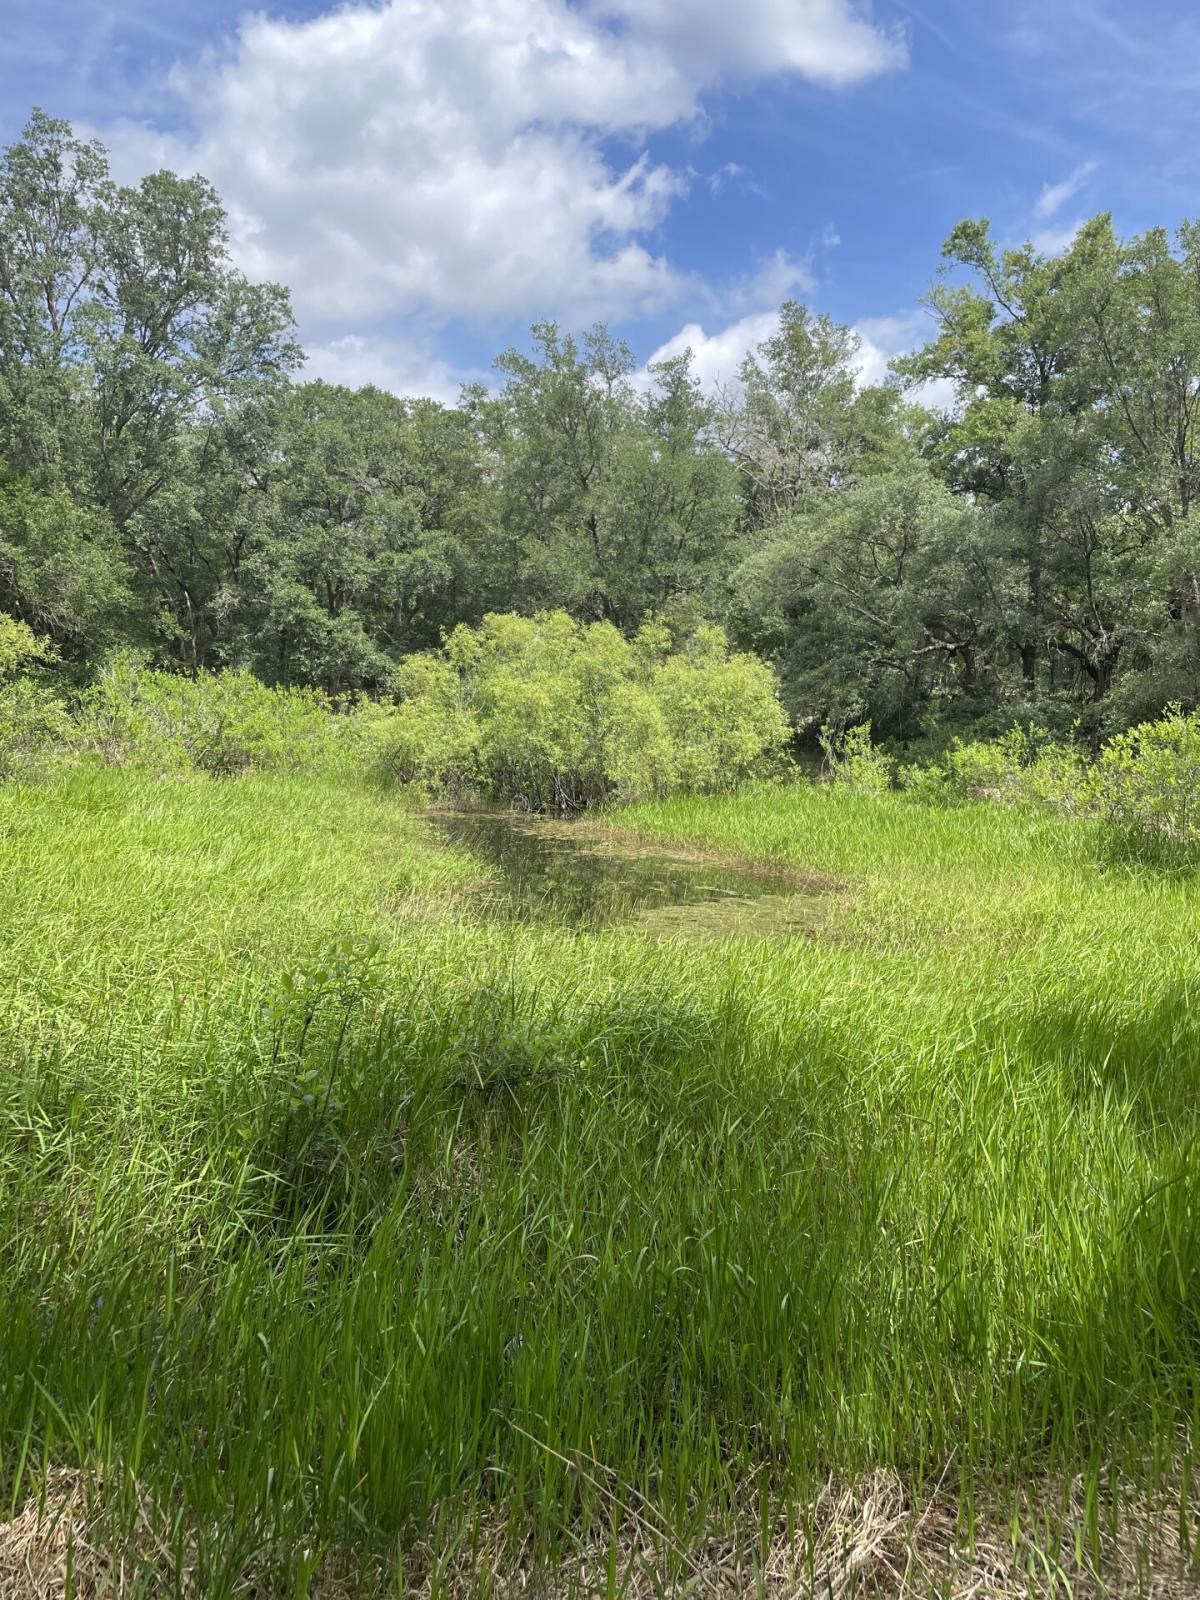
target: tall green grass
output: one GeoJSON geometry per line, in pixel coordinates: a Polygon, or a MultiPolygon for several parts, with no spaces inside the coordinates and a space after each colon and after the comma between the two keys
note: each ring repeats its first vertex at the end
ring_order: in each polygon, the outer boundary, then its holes
{"type": "Polygon", "coordinates": [[[1200,1031],[1195,1012],[1196,886],[1109,863],[1089,825],[981,806],[946,810],[807,787],[633,809],[621,821],[646,836],[815,869],[841,881],[819,938],[663,941],[627,927],[584,936],[472,918],[469,859],[428,848],[419,820],[379,794],[294,780],[179,781],[81,771],[43,788],[0,790],[0,1031],[7,1066],[0,1084],[0,1489],[14,1506],[61,1464],[87,1472],[113,1534],[134,1537],[151,1505],[160,1543],[146,1558],[146,1590],[188,1571],[199,1594],[303,1593],[334,1560],[385,1590],[499,1537],[553,1565],[639,1516],[679,1552],[724,1526],[762,1540],[824,1481],[890,1465],[918,1492],[948,1482],[968,1518],[976,1497],[1083,1473],[1087,1483],[1179,1481],[1200,1412],[1200,1220],[1195,1181],[1200,1031]]]}

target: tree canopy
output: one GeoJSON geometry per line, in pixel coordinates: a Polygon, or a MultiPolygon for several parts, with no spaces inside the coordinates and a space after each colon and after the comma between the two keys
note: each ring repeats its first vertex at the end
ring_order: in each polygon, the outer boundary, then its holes
{"type": "Polygon", "coordinates": [[[906,742],[1033,723],[1095,741],[1173,704],[1200,705],[1200,225],[1119,239],[1107,214],[1091,219],[1060,254],[999,244],[985,218],[956,225],[927,299],[932,335],[880,384],[863,384],[855,332],[793,301],[724,392],[706,392],[688,354],[645,368],[603,324],[577,335],[547,320],[497,359],[495,383],[465,387],[457,405],[303,380],[287,290],[249,281],[233,262],[221,200],[203,177],[157,172],[130,186],[113,181],[104,149],[39,110],[0,158],[0,612],[54,649],[44,673],[83,685],[121,648],[164,670],[227,668],[340,697],[403,694],[409,659],[493,614],[561,612],[580,625],[605,624],[630,641],[658,622],[691,634],[710,624],[775,667],[796,730],[871,722],[878,734],[906,742]],[[941,412],[919,402],[928,379],[948,381],[956,400],[941,412]]]}

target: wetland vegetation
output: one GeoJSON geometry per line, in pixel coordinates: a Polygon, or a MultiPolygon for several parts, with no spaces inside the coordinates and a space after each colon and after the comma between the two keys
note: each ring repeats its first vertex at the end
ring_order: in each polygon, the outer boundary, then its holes
{"type": "Polygon", "coordinates": [[[1178,1575],[1192,1548],[1190,1453],[1200,1391],[1195,1316],[1200,1244],[1192,1182],[1198,1107],[1193,878],[1110,860],[1097,822],[981,803],[931,809],[905,795],[805,784],[626,808],[617,838],[565,839],[562,825],[434,815],[354,780],[249,775],[220,782],[85,767],[0,791],[4,1075],[0,1223],[6,1273],[0,1420],[13,1514],[70,1489],[81,1574],[118,1552],[129,1592],[326,1594],[499,1587],[537,1570],[593,1591],[843,1581],[850,1557],[876,1582],[875,1546],[933,1586],[983,1552],[1032,1591],[1141,1558],[1178,1575]],[[763,867],[821,877],[820,922],[789,934],[739,924],[694,938],[689,917],[774,884],[763,867]],[[670,930],[636,915],[655,901],[679,908],[670,930]]]}
{"type": "Polygon", "coordinates": [[[490,1595],[1188,1594],[1196,1591],[1200,1401],[1200,1022],[1198,1018],[1200,233],[1120,238],[1097,217],[1058,255],[997,247],[983,222],[955,228],[946,256],[970,281],[934,288],[935,337],[880,386],[857,381],[853,333],[790,302],[724,397],[705,393],[685,355],[642,373],[603,326],[577,341],[547,323],[454,406],[298,380],[287,295],[234,269],[218,198],[202,178],[112,183],[103,151],[41,113],[0,159],[0,1592],[19,1600],[490,1595]],[[951,411],[916,404],[916,386],[942,377],[956,390],[951,411]]]}

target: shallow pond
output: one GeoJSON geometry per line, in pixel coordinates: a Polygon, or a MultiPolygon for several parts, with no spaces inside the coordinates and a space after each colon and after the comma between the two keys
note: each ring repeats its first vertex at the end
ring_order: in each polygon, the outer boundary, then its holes
{"type": "Polygon", "coordinates": [[[617,922],[634,922],[659,933],[710,937],[762,934],[785,935],[812,929],[819,920],[829,884],[787,872],[741,867],[643,846],[588,823],[559,823],[504,813],[441,813],[429,821],[445,842],[474,856],[487,870],[487,878],[473,899],[474,910],[492,919],[544,923],[586,931],[617,922]]]}

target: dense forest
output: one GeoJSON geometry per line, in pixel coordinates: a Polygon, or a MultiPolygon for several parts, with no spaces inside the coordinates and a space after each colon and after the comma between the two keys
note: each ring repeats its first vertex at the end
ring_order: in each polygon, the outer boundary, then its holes
{"type": "Polygon", "coordinates": [[[686,355],[640,371],[629,349],[601,325],[577,338],[548,321],[534,327],[529,350],[501,353],[494,387],[464,386],[458,406],[299,379],[303,359],[284,287],[249,282],[232,264],[220,198],[203,178],[156,172],[132,188],[112,181],[104,149],[39,111],[0,161],[0,608],[52,644],[63,682],[80,684],[121,647],[184,672],[236,666],[271,684],[316,686],[335,696],[391,693],[400,659],[493,612],[564,610],[580,622],[609,621],[630,638],[650,618],[684,629],[715,621],[778,670],[785,705],[799,732],[869,721],[885,739],[926,742],[1031,723],[1096,740],[1176,702],[1200,701],[1200,428],[1200,225],[1119,240],[1107,214],[1090,220],[1060,256],[1004,246],[979,219],[955,227],[927,299],[932,338],[879,387],[857,382],[855,333],[793,302],[722,393],[705,392],[686,355]],[[957,402],[948,414],[919,404],[922,383],[952,379],[957,402]]]}

